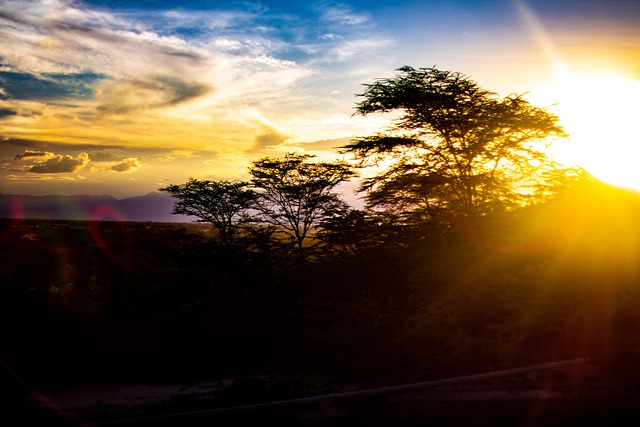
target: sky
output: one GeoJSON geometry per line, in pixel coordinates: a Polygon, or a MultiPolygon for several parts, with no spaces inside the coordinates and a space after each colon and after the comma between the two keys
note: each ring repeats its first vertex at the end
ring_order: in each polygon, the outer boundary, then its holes
{"type": "Polygon", "coordinates": [[[633,0],[440,0],[296,1],[86,0],[3,0],[0,4],[0,194],[109,194],[120,199],[145,194],[167,185],[186,182],[189,177],[201,179],[246,179],[251,160],[293,152],[313,154],[326,161],[342,158],[335,148],[383,129],[390,119],[383,115],[362,117],[352,115],[364,84],[395,75],[399,66],[431,67],[463,73],[498,95],[523,94],[530,102],[558,114],[572,137],[557,155],[605,175],[628,171],[618,182],[640,187],[640,173],[633,167],[640,142],[632,131],[640,90],[640,2],[633,0]]]}

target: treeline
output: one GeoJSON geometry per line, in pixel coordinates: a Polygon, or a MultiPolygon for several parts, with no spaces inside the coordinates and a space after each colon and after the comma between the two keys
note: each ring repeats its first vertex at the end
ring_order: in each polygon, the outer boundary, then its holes
{"type": "Polygon", "coordinates": [[[355,139],[341,149],[340,153],[352,156],[353,162],[310,162],[312,156],[292,153],[279,158],[265,158],[252,162],[249,181],[217,181],[190,179],[187,183],[171,185],[161,189],[172,194],[176,200],[174,213],[192,215],[212,224],[218,232],[222,244],[228,246],[240,243],[239,237],[245,238],[243,244],[251,246],[256,242],[282,242],[270,237],[283,233],[289,237],[301,258],[321,241],[350,246],[390,238],[402,227],[409,229],[452,222],[462,218],[511,211],[547,199],[563,184],[581,179],[585,174],[581,170],[560,168],[546,153],[544,146],[554,139],[566,136],[556,117],[546,110],[531,105],[518,94],[501,98],[460,73],[424,68],[402,67],[396,77],[365,85],[364,98],[356,107],[357,114],[400,112],[386,132],[355,139]],[[366,201],[366,208],[361,211],[351,209],[334,191],[337,185],[356,176],[361,171],[361,191],[366,201]]]}
{"type": "MultiPolygon", "coordinates": [[[[103,222],[3,222],[3,297],[0,302],[4,340],[2,358],[14,374],[34,387],[107,381],[195,381],[252,376],[287,378],[303,390],[306,383],[382,385],[433,379],[587,356],[604,368],[600,375],[634,381],[640,378],[637,349],[640,332],[640,220],[640,204],[637,197],[602,187],[601,192],[573,190],[549,202],[512,213],[460,219],[454,225],[422,227],[411,234],[381,228],[379,235],[368,229],[369,244],[340,245],[324,256],[302,263],[289,251],[278,252],[223,245],[208,232],[189,225],[103,222]]],[[[15,384],[16,377],[5,374],[6,385],[15,384]]]]}
{"type": "MultiPolygon", "coordinates": [[[[321,354],[325,364],[331,357],[319,347],[326,341],[350,356],[332,356],[333,370],[343,365],[351,374],[388,367],[396,374],[435,376],[572,357],[594,357],[613,370],[631,368],[638,355],[627,347],[640,327],[636,312],[639,274],[636,267],[640,252],[638,197],[598,183],[582,169],[563,168],[548,156],[547,146],[566,135],[554,114],[530,104],[519,94],[501,98],[460,73],[424,68],[402,67],[395,77],[366,84],[355,114],[395,113],[395,118],[384,132],[356,139],[339,150],[353,162],[312,163],[310,156],[295,154],[255,161],[249,169],[250,182],[196,181],[164,188],[177,199],[175,212],[195,215],[217,227],[223,247],[248,261],[242,272],[260,272],[257,277],[287,294],[279,296],[292,313],[291,322],[309,322],[309,329],[280,325],[291,333],[283,342],[307,356],[291,356],[299,361],[321,354]],[[337,184],[356,176],[360,176],[365,209],[351,209],[333,191],[337,184]],[[281,231],[288,235],[297,256],[287,256],[286,240],[271,237],[281,231]]],[[[260,279],[248,278],[247,283],[260,284],[260,279]]]]}

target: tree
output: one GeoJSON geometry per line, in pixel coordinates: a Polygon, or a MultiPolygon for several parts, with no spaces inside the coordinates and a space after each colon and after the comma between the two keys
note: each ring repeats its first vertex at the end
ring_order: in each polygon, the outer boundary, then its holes
{"type": "Polygon", "coordinates": [[[248,210],[253,207],[257,197],[256,192],[249,188],[249,183],[241,181],[220,181],[198,180],[191,177],[187,183],[179,185],[170,185],[159,190],[169,192],[177,200],[172,213],[196,216],[199,222],[207,222],[212,224],[218,232],[222,243],[227,246],[233,244],[238,233],[240,225],[248,219],[248,210]]]}
{"type": "Polygon", "coordinates": [[[343,153],[353,153],[363,166],[377,164],[381,160],[391,160],[391,165],[374,176],[364,180],[360,190],[366,192],[367,207],[383,208],[414,220],[449,215],[483,214],[491,211],[508,209],[519,204],[526,193],[525,189],[536,185],[543,171],[552,169],[556,166],[541,149],[541,142],[549,138],[566,136],[555,115],[531,105],[520,95],[512,95],[502,98],[482,88],[463,74],[431,68],[415,69],[406,65],[395,78],[381,80],[365,85],[364,100],[356,105],[356,114],[386,113],[396,111],[403,113],[392,124],[388,132],[356,139],[343,148],[343,153]]]}
{"type": "MultiPolygon", "coordinates": [[[[408,230],[404,227],[400,226],[396,216],[390,213],[371,210],[347,209],[339,214],[325,219],[319,224],[319,229],[317,236],[329,249],[349,254],[361,253],[365,250],[377,247],[384,247],[385,252],[395,247],[400,247],[404,242],[403,236],[408,230]]],[[[411,234],[414,239],[415,234],[411,234]]]]}
{"type": "Polygon", "coordinates": [[[345,203],[332,190],[339,184],[347,180],[355,174],[345,162],[318,162],[314,163],[307,161],[315,156],[290,153],[281,158],[264,158],[253,162],[249,171],[252,177],[251,181],[259,196],[257,207],[266,223],[276,226],[290,236],[294,241],[300,254],[303,254],[303,242],[308,237],[310,229],[321,220],[331,216],[345,208],[345,203]]]}

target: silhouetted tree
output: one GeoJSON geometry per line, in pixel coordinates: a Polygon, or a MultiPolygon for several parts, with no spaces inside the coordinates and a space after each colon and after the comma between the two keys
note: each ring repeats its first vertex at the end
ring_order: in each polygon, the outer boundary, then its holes
{"type": "Polygon", "coordinates": [[[357,114],[364,115],[397,111],[403,112],[393,123],[388,132],[360,138],[343,147],[343,152],[354,154],[363,167],[384,160],[391,160],[391,165],[373,177],[364,180],[360,190],[366,192],[367,206],[402,214],[412,220],[436,217],[440,215],[464,215],[508,209],[521,203],[525,188],[536,186],[542,171],[555,168],[554,164],[540,147],[540,143],[550,137],[566,137],[555,115],[531,105],[519,95],[512,95],[502,98],[482,88],[463,74],[431,68],[415,69],[407,66],[399,69],[396,77],[365,85],[364,100],[356,105],[357,114]]]}
{"type": "Polygon", "coordinates": [[[410,234],[412,239],[416,236],[404,227],[400,226],[397,216],[387,212],[380,212],[373,210],[348,209],[337,215],[332,216],[321,221],[317,237],[329,247],[340,252],[354,254],[373,247],[384,246],[386,250],[403,244],[405,234],[410,234]]]}
{"type": "Polygon", "coordinates": [[[583,168],[580,167],[560,168],[551,169],[544,172],[543,179],[537,189],[535,197],[542,202],[547,202],[552,200],[561,193],[566,192],[576,187],[592,186],[598,183],[597,179],[583,168]]]}
{"type": "Polygon", "coordinates": [[[255,161],[249,171],[252,177],[251,183],[259,194],[257,209],[266,223],[276,226],[290,236],[294,241],[300,254],[303,252],[303,243],[312,227],[320,221],[345,209],[346,205],[332,189],[355,174],[345,162],[309,162],[308,160],[315,156],[290,153],[280,158],[265,158],[255,161]]]}
{"type": "Polygon", "coordinates": [[[241,224],[248,221],[248,210],[255,205],[257,193],[251,189],[248,182],[238,181],[220,181],[198,180],[191,177],[187,183],[178,185],[170,185],[159,190],[169,192],[177,200],[172,213],[177,214],[191,215],[200,218],[196,221],[211,223],[219,233],[221,242],[225,245],[233,245],[241,224]]]}

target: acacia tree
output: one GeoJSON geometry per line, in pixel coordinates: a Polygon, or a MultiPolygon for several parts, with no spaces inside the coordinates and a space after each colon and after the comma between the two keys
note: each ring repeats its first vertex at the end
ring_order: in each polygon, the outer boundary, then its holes
{"type": "Polygon", "coordinates": [[[265,222],[275,226],[289,235],[294,241],[300,254],[303,254],[303,243],[312,227],[319,222],[345,209],[345,204],[333,190],[339,184],[347,180],[355,174],[349,165],[343,162],[308,162],[315,156],[290,153],[280,158],[267,157],[253,162],[249,171],[252,177],[251,182],[259,195],[257,207],[265,222]]]}
{"type": "Polygon", "coordinates": [[[248,212],[254,205],[257,195],[249,186],[249,182],[237,181],[220,181],[198,180],[191,177],[187,183],[178,185],[170,185],[159,190],[169,192],[176,200],[172,213],[188,215],[198,217],[198,222],[207,222],[212,224],[218,231],[222,244],[229,246],[233,244],[242,223],[248,221],[248,212]]]}
{"type": "Polygon", "coordinates": [[[536,184],[543,171],[552,169],[556,166],[541,149],[541,142],[549,138],[566,136],[555,115],[531,105],[520,95],[512,95],[502,98],[484,89],[461,73],[425,68],[415,69],[405,65],[394,78],[381,80],[365,85],[364,100],[356,105],[356,113],[365,116],[372,113],[402,112],[387,132],[356,139],[342,148],[343,153],[352,153],[365,166],[383,160],[390,161],[390,166],[373,177],[364,180],[360,190],[366,192],[365,199],[369,208],[382,208],[415,219],[433,218],[441,214],[465,215],[509,208],[519,204],[524,193],[523,188],[536,184]]]}

